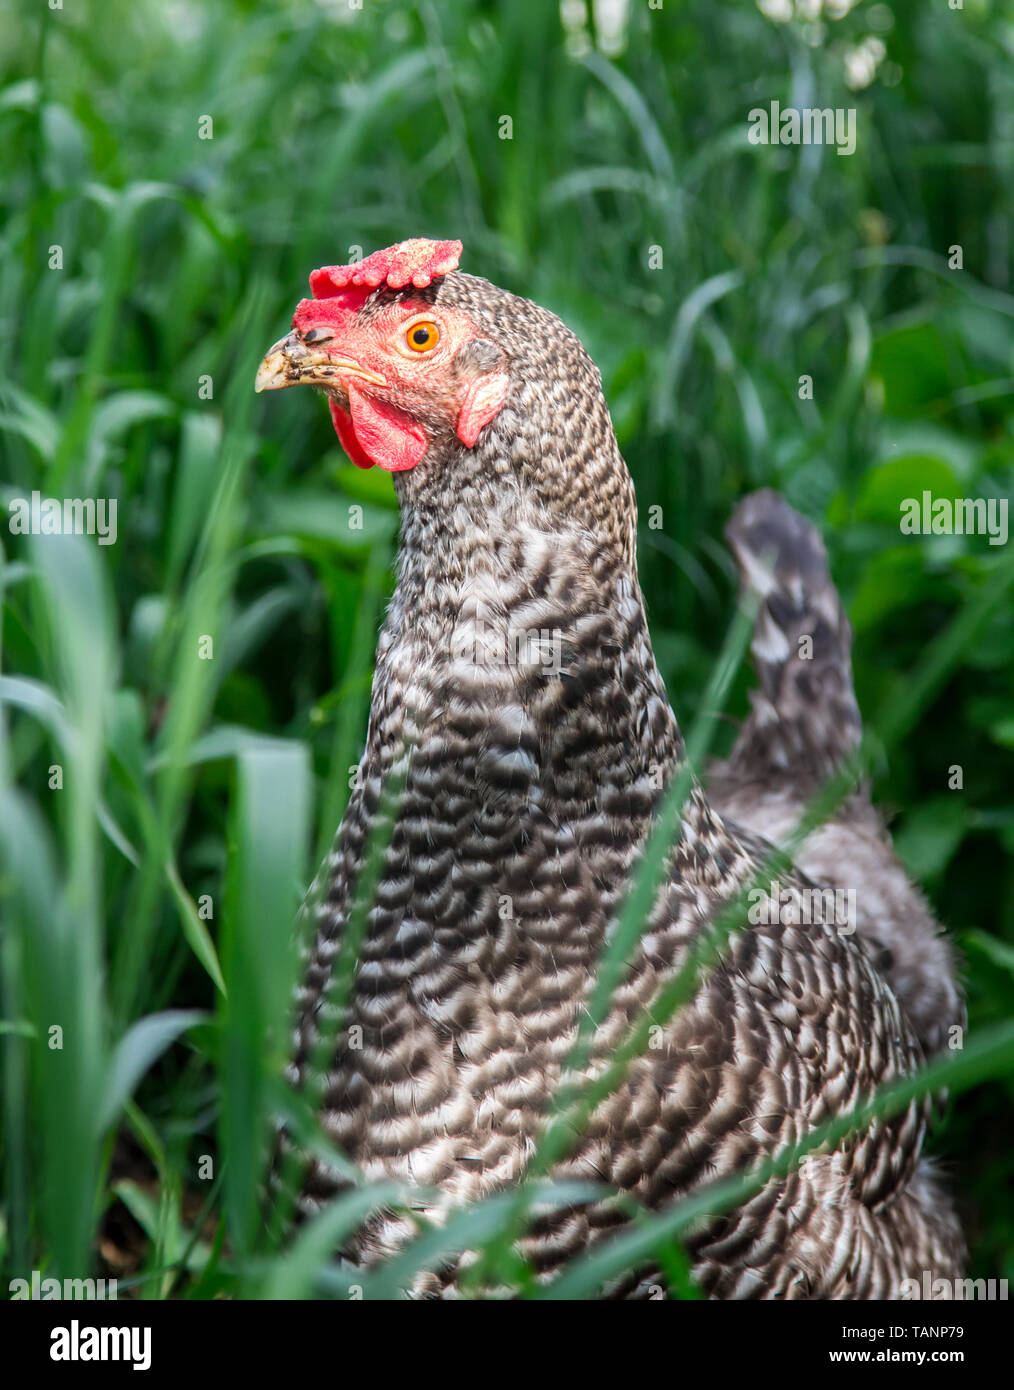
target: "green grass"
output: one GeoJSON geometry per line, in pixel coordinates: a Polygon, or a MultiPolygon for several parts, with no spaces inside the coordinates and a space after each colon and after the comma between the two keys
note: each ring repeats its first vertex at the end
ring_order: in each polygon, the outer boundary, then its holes
{"type": "MultiPolygon", "coordinates": [[[[2,535],[0,713],[0,1282],[34,1268],[78,1277],[96,1261],[143,1297],[342,1295],[355,1277],[328,1263],[340,1235],[399,1192],[356,1188],[286,1246],[259,1206],[272,1114],[282,1110],[309,1146],[323,1141],[283,1088],[295,910],[343,811],[365,726],[375,628],[389,588],[397,516],[389,478],[344,461],[325,411],[301,393],[254,398],[253,369],[305,290],[308,270],[416,233],[463,239],[466,267],[559,311],[595,356],[640,501],[642,575],[659,660],[681,722],[727,748],[732,728],[712,717],[720,704],[742,715],[750,678],[740,662],[715,663],[735,604],[720,528],[745,489],[771,484],[822,525],[856,634],[855,669],[878,802],[894,809],[897,847],[963,948],[972,1028],[934,1144],[959,1192],[976,1274],[1014,1278],[1014,1162],[1004,1141],[1014,1100],[1009,1024],[1014,1012],[1014,652],[1009,550],[973,537],[902,537],[898,503],[910,495],[1009,496],[1014,489],[1014,300],[1007,229],[1014,198],[1014,19],[999,3],[860,5],[819,32],[800,20],[775,25],[746,0],[632,5],[622,53],[602,52],[593,29],[564,35],[552,5],[449,0],[408,6],[224,1],[166,9],[150,0],[48,6],[0,0],[0,458],[0,496],[116,497],[118,543],[2,535]],[[857,153],[749,147],[746,112],[773,99],[809,104],[857,108],[857,153]],[[873,34],[887,50],[875,82],[848,90],[843,54],[873,34]],[[348,529],[349,504],[363,505],[363,529],[348,529]]],[[[525,1281],[506,1256],[517,1196],[465,1210],[445,1233],[429,1232],[366,1292],[381,1297],[442,1249],[483,1247],[493,1270],[525,1281]]],[[[675,1293],[693,1293],[672,1245],[694,1212],[684,1203],[654,1225],[636,1217],[620,1250],[574,1262],[554,1292],[588,1297],[611,1260],[658,1254],[675,1293]]],[[[744,1198],[755,1175],[705,1198],[712,1208],[744,1198]]]]}

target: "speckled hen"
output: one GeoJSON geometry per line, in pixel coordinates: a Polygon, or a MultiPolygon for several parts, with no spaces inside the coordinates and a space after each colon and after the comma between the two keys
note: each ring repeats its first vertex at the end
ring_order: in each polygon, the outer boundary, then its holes
{"type": "MultiPolygon", "coordinates": [[[[451,1208],[514,1183],[525,1172],[584,1009],[609,927],[666,786],[685,759],[682,738],[654,660],[635,563],[636,504],[592,360],[554,314],[457,269],[461,244],[417,239],[376,253],[357,265],[316,270],[288,335],[269,352],[258,373],[258,390],[305,382],[324,388],[341,443],[355,464],[392,470],[402,513],[396,588],[379,640],[366,750],[334,848],[318,877],[314,928],[298,1002],[292,1082],[304,1087],[369,833],[382,813],[381,787],[404,780],[350,996],[323,1084],[322,1120],[329,1135],[369,1178],[391,1177],[429,1189],[422,1213],[439,1223],[451,1208]]],[[[749,921],[720,964],[597,1112],[554,1173],[624,1189],[650,1209],[773,1154],[878,1086],[911,1072],[962,1015],[950,956],[863,796],[801,856],[825,885],[855,889],[861,921],[749,921]]],[[[846,626],[813,531],[772,496],[760,494],[741,510],[731,536],[745,577],[764,593],[755,646],[763,694],[710,798],[694,782],[659,896],[593,1045],[589,1070],[601,1069],[725,901],[747,882],[811,789],[858,731],[846,626]],[[814,662],[803,667],[798,637],[814,636],[814,662]]],[[[903,1277],[955,1276],[963,1248],[950,1200],[922,1154],[927,1108],[916,1103],[698,1228],[687,1242],[696,1280],[712,1298],[865,1298],[898,1296],[903,1277]]],[[[606,1197],[538,1216],[519,1249],[543,1279],[626,1219],[606,1197]]],[[[401,1249],[415,1228],[392,1211],[370,1220],[345,1251],[366,1267],[401,1249]]],[[[341,1185],[341,1175],[319,1158],[311,1163],[299,1205],[311,1213],[341,1185]]],[[[436,1296],[458,1293],[467,1256],[418,1278],[407,1293],[436,1296]]],[[[640,1268],[606,1288],[610,1296],[646,1296],[655,1274],[640,1268]]],[[[804,894],[812,885],[796,875],[787,887],[804,894]]]]}

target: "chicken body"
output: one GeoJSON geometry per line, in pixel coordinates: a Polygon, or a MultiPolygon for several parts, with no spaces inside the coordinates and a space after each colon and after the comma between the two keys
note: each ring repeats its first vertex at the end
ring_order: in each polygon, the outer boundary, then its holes
{"type": "MultiPolygon", "coordinates": [[[[436,1191],[424,1212],[439,1222],[453,1207],[517,1182],[529,1162],[587,1003],[608,928],[666,787],[684,762],[683,742],[654,660],[635,566],[635,501],[591,359],[555,315],[453,269],[421,288],[372,288],[332,347],[385,381],[369,408],[412,434],[414,463],[394,471],[402,516],[397,588],[379,640],[366,751],[335,846],[317,881],[315,928],[298,1005],[293,1084],[305,1086],[329,984],[385,783],[405,779],[352,990],[324,1087],[322,1123],[368,1178],[391,1177],[436,1191]],[[398,391],[386,360],[356,348],[364,333],[414,321],[430,313],[446,339],[466,334],[426,395],[418,376],[398,391]],[[471,445],[461,439],[468,402],[500,397],[471,445]]],[[[553,1173],[624,1189],[651,1209],[773,1154],[920,1062],[920,1039],[860,933],[778,921],[747,925],[690,1004],[664,1025],[553,1173]]],[[[949,1202],[921,1157],[926,1108],[915,1104],[702,1226],[688,1242],[695,1278],[711,1297],[857,1298],[897,1296],[902,1278],[957,1274],[962,1242],[949,1202]]],[[[753,833],[722,817],[694,783],[661,891],[604,1022],[594,1033],[589,1071],[600,1072],[726,900],[749,880],[768,849],[753,833]]],[[[537,1217],[519,1247],[543,1278],[625,1220],[607,1198],[537,1217]]],[[[397,1252],[414,1230],[404,1217],[388,1212],[361,1229],[347,1253],[366,1266],[397,1252]]],[[[339,1188],[341,1176],[316,1159],[300,1199],[310,1213],[339,1188]]],[[[312,378],[328,388],[338,429],[356,427],[356,384],[312,378]]],[[[431,1273],[406,1292],[434,1296],[458,1291],[462,1268],[457,1263],[431,1273]]],[[[645,1297],[656,1276],[640,1268],[604,1292],[645,1297]]],[[[309,310],[288,353],[299,360],[313,328],[309,310]]],[[[382,452],[366,428],[350,450],[382,452]]]]}

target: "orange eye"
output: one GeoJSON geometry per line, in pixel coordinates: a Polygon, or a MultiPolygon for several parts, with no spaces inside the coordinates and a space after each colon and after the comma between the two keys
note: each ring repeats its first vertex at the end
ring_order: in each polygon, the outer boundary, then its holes
{"type": "Polygon", "coordinates": [[[406,345],[413,351],[419,353],[429,352],[434,349],[439,341],[440,334],[437,325],[432,321],[415,322],[407,331],[405,337],[406,345]]]}

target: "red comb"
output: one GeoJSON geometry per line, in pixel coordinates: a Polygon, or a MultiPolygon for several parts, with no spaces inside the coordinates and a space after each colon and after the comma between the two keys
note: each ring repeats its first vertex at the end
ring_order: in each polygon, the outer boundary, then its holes
{"type": "Polygon", "coordinates": [[[317,269],[310,274],[311,291],[316,299],[328,298],[351,286],[361,286],[373,289],[385,284],[398,290],[410,284],[418,288],[425,288],[436,278],[456,268],[462,252],[462,242],[455,240],[438,241],[422,238],[413,238],[376,252],[356,264],[317,269]]]}

